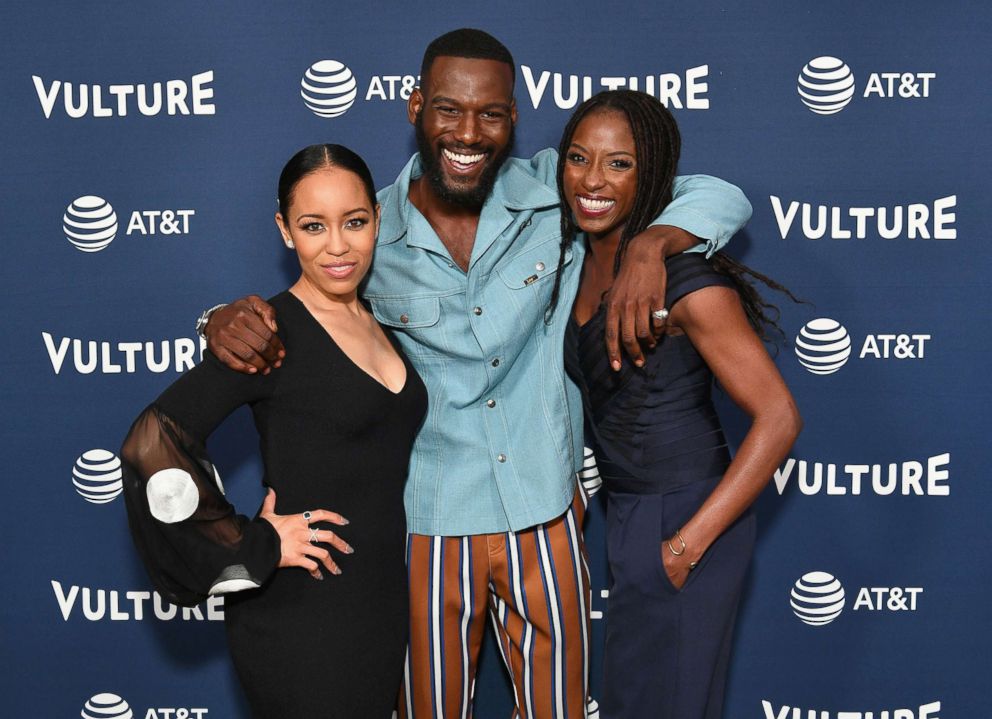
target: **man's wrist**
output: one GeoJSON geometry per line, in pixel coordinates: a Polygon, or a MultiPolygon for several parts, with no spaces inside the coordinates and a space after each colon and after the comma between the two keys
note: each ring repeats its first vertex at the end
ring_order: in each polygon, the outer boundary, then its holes
{"type": "Polygon", "coordinates": [[[663,260],[688,250],[701,242],[696,236],[681,228],[670,225],[652,225],[647,228],[638,236],[638,240],[643,239],[646,251],[653,255],[658,252],[663,260]]]}
{"type": "Polygon", "coordinates": [[[205,310],[196,321],[195,328],[196,333],[201,339],[206,340],[206,328],[214,312],[222,308],[227,306],[227,303],[222,303],[205,310]]]}

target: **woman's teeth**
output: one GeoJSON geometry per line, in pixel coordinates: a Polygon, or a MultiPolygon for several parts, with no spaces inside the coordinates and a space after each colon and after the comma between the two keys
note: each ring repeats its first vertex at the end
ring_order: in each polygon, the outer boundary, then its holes
{"type": "Polygon", "coordinates": [[[595,199],[578,196],[577,198],[578,202],[583,209],[594,211],[600,211],[605,210],[611,207],[615,204],[615,200],[595,199]]]}

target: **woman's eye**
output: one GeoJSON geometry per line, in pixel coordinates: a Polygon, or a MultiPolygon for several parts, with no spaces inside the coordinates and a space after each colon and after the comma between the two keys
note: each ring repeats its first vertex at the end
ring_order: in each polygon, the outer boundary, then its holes
{"type": "Polygon", "coordinates": [[[368,224],[368,220],[363,218],[354,218],[347,221],[345,225],[346,229],[358,230],[364,228],[368,224]]]}
{"type": "Polygon", "coordinates": [[[633,165],[632,161],[626,160],[615,160],[611,162],[611,167],[616,169],[625,170],[630,169],[633,165]]]}
{"type": "Polygon", "coordinates": [[[585,157],[578,153],[570,153],[566,156],[568,161],[574,163],[581,163],[585,161],[585,157]]]}
{"type": "Polygon", "coordinates": [[[323,225],[318,222],[312,222],[301,225],[301,229],[305,232],[310,233],[317,233],[323,229],[323,225]]]}

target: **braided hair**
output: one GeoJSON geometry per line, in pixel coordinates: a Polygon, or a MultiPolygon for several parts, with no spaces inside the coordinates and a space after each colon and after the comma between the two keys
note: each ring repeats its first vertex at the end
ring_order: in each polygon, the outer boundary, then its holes
{"type": "MultiPolygon", "coordinates": [[[[567,123],[559,147],[559,160],[556,179],[559,196],[565,198],[564,175],[567,154],[579,123],[594,112],[614,111],[623,114],[629,124],[635,145],[635,157],[638,170],[637,185],[633,206],[621,232],[614,262],[614,277],[618,273],[630,240],[645,230],[672,200],[672,191],[681,149],[681,135],[672,113],[655,98],[645,93],[632,90],[612,90],[598,93],[580,105],[567,123]]],[[[781,329],[777,326],[778,308],[764,300],[755,287],[752,278],[775,290],[783,292],[794,301],[801,302],[788,289],[722,252],[717,252],[710,259],[712,268],[730,279],[738,292],[750,323],[763,339],[768,339],[767,329],[771,327],[781,334],[781,329]]],[[[550,302],[545,318],[548,323],[559,301],[561,277],[566,253],[579,231],[573,216],[563,199],[561,217],[561,238],[558,268],[550,302]]]]}

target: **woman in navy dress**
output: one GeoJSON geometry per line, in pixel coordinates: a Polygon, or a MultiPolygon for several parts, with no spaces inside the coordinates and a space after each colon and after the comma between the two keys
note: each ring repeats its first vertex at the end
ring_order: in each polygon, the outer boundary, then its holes
{"type": "Polygon", "coordinates": [[[401,681],[408,629],[403,490],[413,441],[427,407],[425,386],[391,336],[380,327],[358,298],[357,289],[371,264],[378,222],[378,209],[368,168],[358,156],[339,145],[314,145],[291,158],[280,177],[277,225],[286,246],[298,256],[302,272],[296,283],[270,301],[279,313],[279,335],[288,351],[280,370],[260,377],[230,370],[211,354],[171,386],[137,418],[123,446],[126,500],[133,537],[158,592],[171,602],[192,606],[210,595],[226,594],[225,621],[230,652],[254,716],[281,719],[288,717],[390,718],[401,681]],[[225,498],[222,483],[205,447],[207,437],[228,414],[241,405],[250,404],[260,439],[268,495],[254,519],[238,514],[225,498]]]}
{"type": "Polygon", "coordinates": [[[668,280],[664,308],[654,308],[654,320],[668,320],[667,329],[636,365],[611,366],[604,348],[604,297],[609,291],[628,243],[669,203],[681,142],[673,117],[655,98],[631,90],[600,93],[580,106],[566,127],[560,147],[558,186],[563,202],[563,248],[582,231],[587,245],[582,278],[566,337],[566,365],[583,392],[588,442],[595,452],[608,497],[607,543],[612,582],[607,610],[602,711],[603,719],[720,719],[737,605],[754,542],[755,522],[750,507],[788,452],[802,425],[792,398],[759,336],[769,322],[763,302],[745,275],[755,277],[777,289],[784,289],[719,252],[710,260],[697,253],[684,253],[667,260],[668,280]],[[732,460],[710,396],[714,378],[752,420],[750,429],[732,460]]]}

